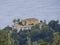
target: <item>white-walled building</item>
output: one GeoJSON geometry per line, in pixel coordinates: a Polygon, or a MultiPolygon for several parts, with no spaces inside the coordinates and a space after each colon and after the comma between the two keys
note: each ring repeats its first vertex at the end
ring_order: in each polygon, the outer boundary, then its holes
{"type": "Polygon", "coordinates": [[[31,30],[32,26],[36,26],[34,25],[39,24],[40,26],[40,30],[42,26],[42,25],[37,19],[33,18],[29,18],[29,19],[22,20],[21,23],[23,24],[21,24],[17,21],[15,21],[12,27],[12,30],[15,30],[16,28],[17,32],[18,32],[22,30],[22,31],[27,30],[31,30]]]}

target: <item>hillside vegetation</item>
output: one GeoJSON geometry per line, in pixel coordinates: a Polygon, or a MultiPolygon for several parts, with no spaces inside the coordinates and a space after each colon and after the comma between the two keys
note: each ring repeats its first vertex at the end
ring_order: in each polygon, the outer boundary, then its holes
{"type": "Polygon", "coordinates": [[[27,30],[21,31],[18,33],[17,34],[17,30],[13,30],[15,31],[11,30],[11,27],[8,26],[3,29],[4,30],[0,30],[0,45],[60,45],[60,25],[58,19],[57,21],[51,20],[48,24],[44,23],[41,30],[40,30],[38,25],[37,25],[33,27],[32,28],[31,30],[27,30]]]}

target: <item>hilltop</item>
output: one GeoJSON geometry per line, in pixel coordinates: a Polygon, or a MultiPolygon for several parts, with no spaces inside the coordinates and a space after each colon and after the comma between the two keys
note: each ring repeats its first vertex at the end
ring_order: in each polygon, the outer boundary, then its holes
{"type": "MultiPolygon", "coordinates": [[[[10,27],[8,26],[4,28],[4,30],[2,30],[0,32],[2,31],[3,33],[1,33],[0,38],[3,39],[2,37],[2,34],[4,35],[6,35],[6,34],[10,34],[8,35],[9,41],[11,40],[13,42],[12,45],[60,45],[60,25],[58,20],[56,21],[55,20],[51,20],[47,25],[46,22],[40,21],[38,24],[34,25],[32,27],[31,29],[27,29],[27,30],[25,29],[25,30],[21,30],[19,32],[17,32],[17,29],[12,30],[12,27],[10,27]],[[6,30],[8,33],[6,33],[6,30]],[[40,27],[40,26],[42,26],[40,27]],[[42,24],[42,25],[41,25],[42,24]],[[10,32],[11,32],[11,33],[10,32]],[[5,34],[6,33],[6,34],[5,34]],[[12,39],[12,40],[11,39],[12,39]]],[[[26,26],[26,24],[22,25],[21,21],[19,25],[21,26],[21,25],[23,26],[26,26]]],[[[8,41],[7,43],[9,43],[8,41]]],[[[7,38],[6,36],[5,36],[7,38]]],[[[18,24],[18,23],[17,23],[18,24]]],[[[30,24],[30,23],[29,24],[30,24]]],[[[5,38],[4,38],[5,39],[5,38]]],[[[5,41],[5,40],[4,40],[5,41]]],[[[4,43],[5,43],[5,42],[4,43]]]]}

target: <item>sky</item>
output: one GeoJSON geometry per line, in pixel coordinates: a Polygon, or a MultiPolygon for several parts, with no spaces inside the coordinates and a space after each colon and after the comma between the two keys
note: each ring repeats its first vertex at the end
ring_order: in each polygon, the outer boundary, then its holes
{"type": "Polygon", "coordinates": [[[5,26],[10,25],[11,26],[13,22],[12,23],[13,19],[18,18],[22,19],[29,18],[36,18],[40,20],[46,20],[48,22],[51,20],[60,20],[60,0],[0,0],[0,28],[4,28],[5,26]]]}

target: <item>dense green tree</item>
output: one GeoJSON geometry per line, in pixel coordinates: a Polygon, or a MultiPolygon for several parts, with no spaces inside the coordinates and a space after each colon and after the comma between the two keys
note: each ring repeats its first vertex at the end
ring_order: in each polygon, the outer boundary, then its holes
{"type": "Polygon", "coordinates": [[[57,21],[53,20],[51,20],[48,24],[50,28],[51,26],[52,30],[53,28],[55,32],[56,31],[60,32],[60,25],[58,19],[57,21]]]}
{"type": "Polygon", "coordinates": [[[51,45],[60,45],[60,39],[59,32],[55,32],[53,36],[53,44],[51,45]]]}
{"type": "Polygon", "coordinates": [[[35,30],[40,29],[39,26],[41,25],[37,24],[31,27],[33,28],[30,30],[35,30]]]}
{"type": "Polygon", "coordinates": [[[20,19],[18,17],[17,21],[20,22],[20,19]]]}
{"type": "Polygon", "coordinates": [[[8,26],[7,26],[2,30],[12,30],[12,27],[8,26]]]}
{"type": "Polygon", "coordinates": [[[49,43],[43,40],[39,40],[38,43],[40,45],[51,45],[49,43]]]}
{"type": "Polygon", "coordinates": [[[13,22],[14,23],[18,20],[14,19],[13,22]]]}
{"type": "Polygon", "coordinates": [[[9,31],[0,30],[0,45],[14,45],[14,41],[11,37],[11,32],[9,31]]]}

